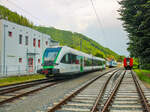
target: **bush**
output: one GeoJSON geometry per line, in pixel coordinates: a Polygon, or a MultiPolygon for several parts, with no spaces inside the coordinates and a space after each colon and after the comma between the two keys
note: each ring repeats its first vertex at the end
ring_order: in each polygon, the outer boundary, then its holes
{"type": "Polygon", "coordinates": [[[150,64],[145,64],[140,67],[143,69],[145,69],[150,70],[150,64]]]}

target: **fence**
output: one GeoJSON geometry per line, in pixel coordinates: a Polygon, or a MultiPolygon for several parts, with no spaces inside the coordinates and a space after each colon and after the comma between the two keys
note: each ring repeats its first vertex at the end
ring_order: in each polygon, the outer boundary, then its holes
{"type": "Polygon", "coordinates": [[[33,74],[37,73],[37,70],[39,70],[43,67],[41,65],[33,66],[28,66],[14,65],[5,65],[7,66],[0,65],[0,77],[16,76],[27,75],[33,74]]]}

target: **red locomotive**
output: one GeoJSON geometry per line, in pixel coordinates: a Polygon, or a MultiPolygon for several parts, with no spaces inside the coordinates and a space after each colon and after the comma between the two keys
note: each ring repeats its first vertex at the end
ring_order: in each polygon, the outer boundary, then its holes
{"type": "Polygon", "coordinates": [[[133,58],[124,58],[124,68],[127,70],[131,70],[133,66],[133,58]]]}

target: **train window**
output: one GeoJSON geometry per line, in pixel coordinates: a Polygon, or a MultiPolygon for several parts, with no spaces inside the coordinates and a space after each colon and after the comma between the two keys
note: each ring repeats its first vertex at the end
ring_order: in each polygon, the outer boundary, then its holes
{"type": "Polygon", "coordinates": [[[92,59],[88,59],[89,63],[89,66],[92,66],[92,59]]]}
{"type": "Polygon", "coordinates": [[[65,63],[66,61],[66,56],[65,54],[61,60],[61,63],[65,63]]]}
{"type": "Polygon", "coordinates": [[[130,62],[130,58],[126,58],[126,61],[129,62],[130,62]]]}
{"type": "Polygon", "coordinates": [[[85,56],[84,61],[84,66],[88,65],[87,64],[87,58],[85,56]]]}
{"type": "Polygon", "coordinates": [[[99,66],[103,65],[103,61],[98,61],[99,63],[98,64],[99,66]]]}
{"type": "Polygon", "coordinates": [[[66,63],[70,64],[69,63],[69,54],[66,54],[65,59],[66,63]]]}
{"type": "Polygon", "coordinates": [[[62,63],[71,64],[79,64],[79,59],[81,59],[77,56],[73,54],[69,53],[69,54],[64,55],[62,59],[61,60],[62,63]]]}
{"type": "Polygon", "coordinates": [[[48,63],[47,62],[53,63],[55,61],[59,51],[62,49],[60,48],[47,48],[44,53],[44,57],[43,55],[44,59],[44,62],[48,63]]]}
{"type": "Polygon", "coordinates": [[[93,66],[100,66],[104,64],[105,64],[105,62],[100,60],[93,60],[93,66]]]}
{"type": "Polygon", "coordinates": [[[92,59],[88,58],[85,57],[84,61],[84,65],[87,66],[92,66],[93,64],[93,63],[92,59]]]}
{"type": "Polygon", "coordinates": [[[61,63],[65,63],[68,64],[69,62],[69,55],[67,53],[66,56],[65,54],[61,60],[61,63]]]}
{"type": "Polygon", "coordinates": [[[73,54],[70,54],[71,65],[72,64],[76,64],[76,60],[77,56],[73,54]]]}
{"type": "Polygon", "coordinates": [[[76,56],[76,60],[75,64],[79,64],[80,60],[79,62],[80,59],[80,56],[76,56]]]}
{"type": "Polygon", "coordinates": [[[106,64],[106,61],[103,61],[103,64],[106,64]]]}
{"type": "Polygon", "coordinates": [[[98,64],[97,60],[93,60],[93,66],[97,66],[97,62],[98,64]]]}

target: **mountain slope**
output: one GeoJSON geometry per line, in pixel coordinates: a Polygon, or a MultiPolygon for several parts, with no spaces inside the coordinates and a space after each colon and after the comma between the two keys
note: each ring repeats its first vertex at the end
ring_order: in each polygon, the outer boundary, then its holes
{"type": "Polygon", "coordinates": [[[86,36],[79,33],[72,33],[71,31],[67,31],[61,30],[54,28],[50,27],[46,27],[36,26],[35,29],[41,32],[45,33],[49,35],[55,40],[59,42],[60,42],[61,45],[66,45],[78,50],[80,50],[89,54],[91,54],[95,55],[99,54],[103,57],[105,58],[106,57],[112,57],[119,58],[119,55],[108,48],[105,48],[93,40],[87,37],[86,36]],[[80,47],[81,45],[81,49],[80,47]]]}

